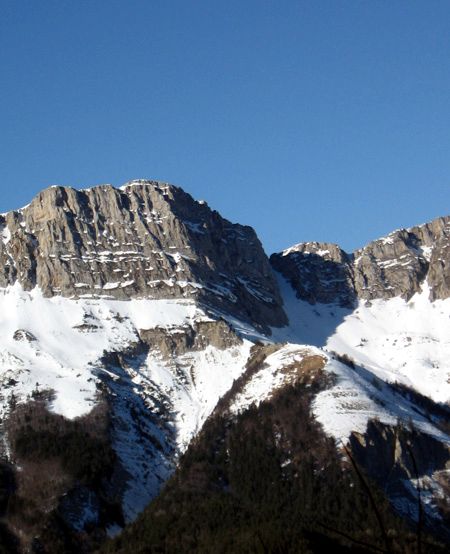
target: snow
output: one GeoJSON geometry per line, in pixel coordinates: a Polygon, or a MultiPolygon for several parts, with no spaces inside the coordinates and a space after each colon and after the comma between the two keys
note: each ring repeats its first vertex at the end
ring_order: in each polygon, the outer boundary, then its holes
{"type": "MultiPolygon", "coordinates": [[[[287,368],[308,355],[320,355],[326,359],[325,371],[334,375],[334,383],[315,397],[311,410],[328,435],[345,442],[353,431],[364,432],[371,417],[393,426],[400,419],[412,422],[419,429],[449,444],[449,438],[424,417],[410,402],[393,391],[388,384],[399,380],[438,401],[447,402],[450,396],[449,380],[450,340],[449,332],[450,300],[430,302],[428,285],[407,302],[399,298],[372,301],[370,305],[362,302],[353,310],[331,305],[311,305],[298,299],[289,283],[277,275],[290,326],[273,330],[272,337],[264,336],[250,325],[217,310],[205,311],[190,299],[134,299],[126,301],[90,296],[69,299],[59,296],[45,298],[40,290],[24,291],[19,284],[0,290],[0,417],[7,415],[9,399],[13,393],[23,401],[36,390],[54,390],[51,410],[72,419],[88,413],[98,400],[97,385],[101,379],[107,379],[112,389],[116,412],[123,425],[117,425],[114,438],[116,451],[129,476],[123,499],[126,521],[133,520],[157,492],[173,470],[173,460],[184,451],[222,396],[244,371],[252,344],[256,341],[281,343],[233,400],[231,412],[238,413],[264,400],[295,377],[287,368]],[[105,352],[125,351],[139,340],[139,331],[159,327],[173,334],[185,332],[187,325],[224,317],[242,337],[242,342],[223,350],[211,346],[168,359],[154,348],[133,359],[129,367],[108,367],[101,361],[105,352]],[[141,405],[164,446],[162,451],[145,445],[145,436],[132,411],[141,405]],[[354,369],[337,360],[332,351],[348,355],[356,361],[354,369]],[[164,408],[164,419],[159,415],[158,406],[164,408]]],[[[183,287],[203,288],[237,301],[229,287],[177,281],[183,287]]],[[[104,290],[133,285],[133,281],[122,280],[104,285],[104,290]]],[[[239,280],[252,294],[261,295],[249,281],[239,280]]],[[[81,289],[87,285],[79,282],[75,286],[81,289]]]]}
{"type": "Polygon", "coordinates": [[[369,306],[362,300],[354,310],[332,305],[317,304],[312,305],[297,298],[291,286],[281,275],[276,274],[284,301],[284,306],[290,322],[289,328],[273,329],[273,340],[310,344],[349,356],[374,375],[387,382],[400,382],[439,402],[448,402],[450,398],[450,299],[430,302],[428,285],[424,283],[421,290],[408,301],[398,297],[387,300],[372,300],[369,306]]]}
{"type": "MultiPolygon", "coordinates": [[[[421,290],[408,301],[398,298],[371,301],[370,306],[362,302],[353,310],[333,305],[316,304],[312,305],[297,298],[291,286],[281,275],[276,274],[290,325],[282,329],[273,328],[271,339],[276,342],[296,343],[298,349],[310,348],[300,344],[314,344],[329,359],[325,369],[335,375],[336,384],[317,395],[313,407],[313,412],[328,434],[338,441],[346,441],[352,432],[364,433],[369,419],[376,418],[387,424],[395,425],[398,420],[412,423],[418,429],[450,445],[449,436],[443,433],[402,396],[395,394],[389,383],[399,382],[414,388],[437,402],[447,403],[450,397],[449,367],[450,353],[450,299],[430,302],[428,286],[425,282],[421,290]],[[355,361],[355,368],[351,368],[334,358],[333,352],[347,355],[355,361]]],[[[249,391],[253,390],[243,406],[270,395],[272,388],[280,386],[279,376],[268,358],[268,365],[260,375],[256,375],[249,391]]],[[[286,354],[295,352],[291,344],[284,348],[286,354]]],[[[276,354],[282,356],[283,350],[276,354]]]]}
{"type": "Polygon", "coordinates": [[[243,372],[252,343],[246,339],[224,350],[209,346],[203,350],[190,352],[167,360],[156,349],[142,355],[136,354],[125,367],[105,365],[104,352],[125,352],[139,341],[139,331],[158,328],[173,334],[186,332],[186,328],[202,321],[211,321],[211,317],[193,302],[186,299],[170,300],[136,299],[125,301],[102,298],[66,298],[59,296],[46,299],[38,288],[28,292],[17,285],[0,290],[0,418],[7,416],[9,400],[14,393],[18,401],[25,401],[35,391],[55,391],[49,409],[68,418],[74,418],[87,414],[98,401],[98,383],[106,380],[110,389],[115,422],[113,440],[115,450],[128,476],[122,500],[126,522],[132,521],[158,492],[173,470],[177,456],[185,450],[192,438],[200,429],[220,398],[243,372]],[[156,448],[148,436],[156,436],[163,449],[156,448]]]}
{"type": "Polygon", "coordinates": [[[394,425],[400,420],[407,424],[412,423],[415,428],[438,439],[450,445],[450,437],[429,421],[426,416],[421,414],[411,402],[397,394],[382,380],[377,378],[369,371],[357,366],[352,368],[330,357],[325,369],[335,375],[337,380],[335,386],[321,392],[317,395],[313,405],[313,412],[316,418],[323,426],[326,432],[337,440],[345,442],[352,432],[364,433],[369,419],[376,419],[385,424],[394,425]]]}
{"type": "Polygon", "coordinates": [[[274,299],[260,290],[252,283],[239,276],[235,278],[239,283],[243,285],[248,292],[258,300],[265,302],[274,304],[274,299]]]}
{"type": "Polygon", "coordinates": [[[324,249],[318,248],[312,244],[310,251],[305,250],[305,246],[308,246],[308,243],[298,243],[282,251],[281,255],[284,257],[292,253],[301,252],[306,255],[310,254],[314,254],[322,257],[330,254],[330,249],[324,249]]]}
{"type": "Polygon", "coordinates": [[[419,248],[422,255],[428,262],[431,260],[431,256],[433,251],[433,248],[430,246],[423,246],[419,248]]]}
{"type": "Polygon", "coordinates": [[[391,234],[386,237],[381,238],[374,242],[380,242],[383,244],[394,244],[394,238],[391,232],[391,234]]]}
{"type": "Polygon", "coordinates": [[[286,256],[293,252],[298,252],[303,245],[303,243],[298,243],[282,251],[282,256],[286,256]]]}
{"type": "Polygon", "coordinates": [[[120,282],[107,282],[103,287],[104,290],[111,290],[116,289],[120,286],[120,282]]]}
{"type": "Polygon", "coordinates": [[[318,393],[313,402],[312,410],[315,417],[323,426],[326,433],[339,441],[346,442],[352,432],[364,433],[369,420],[375,418],[386,424],[396,425],[397,421],[412,422],[416,428],[450,445],[450,437],[435,426],[406,399],[394,393],[388,385],[363,368],[351,368],[335,359],[323,350],[306,345],[294,344],[286,344],[268,357],[265,362],[234,399],[230,407],[230,412],[235,414],[245,411],[253,404],[257,405],[272,396],[274,392],[293,380],[295,376],[288,371],[292,363],[301,361],[305,356],[319,355],[327,361],[324,370],[334,376],[335,384],[318,393]]]}
{"type": "Polygon", "coordinates": [[[421,292],[415,295],[407,302],[399,298],[372,301],[371,306],[361,305],[339,325],[335,332],[327,341],[327,348],[348,354],[375,374],[384,380],[402,382],[438,402],[448,402],[450,398],[450,334],[450,299],[429,302],[429,290],[426,283],[421,292]]]}
{"type": "Polygon", "coordinates": [[[203,286],[203,290],[204,289],[218,296],[226,298],[233,303],[237,303],[238,299],[231,291],[227,286],[215,284],[212,283],[207,286],[203,286]]]}
{"type": "Polygon", "coordinates": [[[222,350],[209,346],[204,350],[191,352],[177,358],[176,367],[185,373],[184,382],[178,382],[174,376],[174,369],[173,364],[163,360],[156,352],[150,352],[146,361],[147,371],[146,375],[141,372],[134,381],[139,384],[144,379],[148,379],[168,394],[176,409],[175,421],[177,441],[180,451],[184,451],[193,437],[201,428],[205,420],[211,413],[221,396],[227,392],[233,383],[243,372],[252,344],[249,340],[244,340],[242,344],[222,350]]]}
{"type": "Polygon", "coordinates": [[[316,255],[323,256],[330,254],[330,252],[327,248],[326,250],[322,249],[319,249],[314,252],[316,255]]]}
{"type": "Polygon", "coordinates": [[[166,191],[170,188],[170,184],[157,181],[153,181],[145,179],[136,179],[128,182],[118,188],[118,190],[126,192],[133,187],[145,185],[148,186],[152,186],[157,189],[161,189],[162,191],[166,191]]]}
{"type": "Polygon", "coordinates": [[[97,398],[95,370],[104,351],[118,350],[137,340],[137,330],[161,326],[183,325],[207,317],[192,302],[171,300],[139,300],[121,301],[105,299],[69,299],[58,296],[46,299],[38,288],[26,293],[18,284],[0,290],[0,333],[1,341],[0,364],[0,381],[2,388],[0,412],[5,412],[8,399],[13,393],[24,399],[35,390],[53,389],[55,393],[52,410],[69,418],[80,416],[90,411],[97,398]],[[24,330],[36,337],[36,341],[14,340],[16,330],[24,330]],[[87,322],[95,327],[92,332],[82,332],[82,325],[87,322]],[[18,383],[9,387],[11,380],[18,383]]]}
{"type": "Polygon", "coordinates": [[[6,245],[10,242],[11,238],[11,233],[8,227],[6,225],[1,231],[1,235],[0,237],[4,245],[6,245]]]}
{"type": "Polygon", "coordinates": [[[183,222],[186,227],[190,230],[195,233],[204,235],[205,233],[203,229],[203,223],[199,222],[193,222],[185,220],[183,222]]]}
{"type": "Polygon", "coordinates": [[[322,355],[321,350],[295,344],[288,344],[267,357],[262,367],[251,379],[244,387],[242,392],[235,397],[230,407],[230,413],[240,413],[246,410],[253,404],[259,405],[264,400],[271,397],[272,393],[287,383],[291,377],[285,370],[291,363],[300,361],[307,355],[317,354],[322,355]]]}
{"type": "MultiPolygon", "coordinates": [[[[177,458],[187,447],[193,437],[200,429],[220,398],[231,386],[233,382],[244,370],[251,344],[248,340],[223,350],[210,346],[205,349],[171,357],[164,357],[156,347],[140,357],[135,355],[123,368],[108,367],[109,385],[113,393],[115,412],[121,423],[115,426],[114,437],[115,451],[130,476],[123,497],[123,505],[126,521],[132,521],[158,492],[173,470],[177,458]],[[155,449],[154,442],[146,440],[149,435],[155,437],[162,446],[155,449]],[[149,417],[149,422],[142,427],[142,421],[149,417]]],[[[167,324],[167,332],[172,335],[185,332],[185,323],[180,327],[167,324]]],[[[197,315],[195,321],[206,319],[205,315],[197,315]]],[[[166,314],[171,324],[177,318],[166,314]]]]}

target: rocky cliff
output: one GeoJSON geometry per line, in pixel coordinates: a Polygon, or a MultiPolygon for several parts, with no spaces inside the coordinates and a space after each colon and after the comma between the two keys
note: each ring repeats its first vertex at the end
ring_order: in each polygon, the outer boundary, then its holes
{"type": "Polygon", "coordinates": [[[197,202],[180,188],[153,181],[134,181],[118,189],[109,185],[83,190],[57,186],[41,191],[26,208],[0,215],[0,288],[19,282],[26,291],[39,286],[45,296],[131,298],[196,298],[206,304],[240,316],[262,325],[284,325],[286,321],[277,287],[268,260],[254,231],[249,227],[230,223],[202,202],[197,202]]]}
{"type": "Polygon", "coordinates": [[[428,283],[430,300],[450,298],[450,215],[413,228],[397,230],[385,237],[374,241],[350,255],[346,253],[336,245],[327,243],[300,243],[278,254],[272,254],[271,259],[272,266],[287,278],[296,290],[298,297],[311,303],[336,303],[342,306],[351,307],[357,298],[369,300],[380,298],[387,299],[399,296],[407,300],[420,290],[425,281],[428,283]]]}
{"type": "MultiPolygon", "coordinates": [[[[229,461],[228,431],[237,423],[236,459],[242,461],[235,486],[245,505],[253,505],[251,490],[258,481],[265,496],[275,474],[282,489],[267,498],[273,515],[273,497],[286,509],[280,530],[293,527],[292,499],[304,513],[304,493],[310,491],[313,510],[319,504],[310,483],[316,482],[325,506],[332,507],[338,495],[344,504],[359,483],[353,478],[343,488],[338,444],[346,444],[374,479],[393,474],[404,482],[389,498],[399,512],[410,520],[419,485],[426,499],[430,526],[448,512],[448,402],[450,388],[448,328],[450,301],[432,302],[449,296],[449,218],[393,233],[350,255],[333,244],[302,243],[268,260],[252,228],[231,223],[175,186],[153,181],[134,181],[122,187],[102,186],[81,190],[58,186],[44,190],[25,208],[0,215],[0,497],[0,514],[13,532],[21,551],[75,551],[96,552],[105,538],[121,532],[159,493],[190,447],[195,462],[190,487],[209,503],[210,489],[203,493],[202,458],[196,450],[206,421],[206,458],[218,480],[211,491],[223,490],[225,502],[234,499],[220,465],[229,461]],[[397,438],[397,420],[414,429],[397,438]],[[410,442],[419,469],[416,473],[408,456],[410,442]],[[209,439],[217,436],[219,446],[208,451],[209,439]],[[261,448],[253,441],[263,431],[261,448]],[[214,417],[219,425],[208,435],[214,417]],[[337,462],[327,474],[331,457],[337,462]],[[289,279],[293,288],[273,268],[289,279]]],[[[222,521],[224,503],[217,513],[207,504],[208,514],[222,521]]],[[[353,521],[353,499],[343,524],[353,521]]],[[[263,526],[272,537],[272,529],[264,519],[263,526]]]]}

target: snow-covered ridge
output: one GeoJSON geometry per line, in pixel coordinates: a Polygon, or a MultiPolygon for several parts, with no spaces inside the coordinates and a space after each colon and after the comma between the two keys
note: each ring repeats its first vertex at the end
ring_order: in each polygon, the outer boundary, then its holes
{"type": "MultiPolygon", "coordinates": [[[[323,350],[306,345],[294,344],[286,344],[267,357],[261,368],[254,374],[232,401],[230,408],[232,415],[245,411],[253,404],[259,405],[263,401],[271,398],[274,393],[297,379],[295,370],[302,361],[314,356],[324,360],[323,371],[333,376],[334,384],[327,387],[314,398],[313,409],[314,416],[323,426],[326,433],[345,443],[353,432],[365,433],[369,420],[376,419],[388,425],[396,425],[397,421],[412,422],[415,428],[438,439],[450,446],[450,437],[433,424],[409,401],[394,392],[390,386],[367,370],[358,366],[352,367],[341,362],[323,350]]],[[[311,379],[316,378],[312,372],[311,379]]]]}
{"type": "Polygon", "coordinates": [[[415,405],[394,392],[383,380],[378,378],[364,368],[358,366],[352,367],[342,363],[330,356],[325,369],[336,376],[336,384],[332,387],[319,393],[316,398],[313,407],[313,412],[316,418],[323,426],[326,432],[339,441],[346,442],[352,432],[364,434],[369,420],[375,419],[385,424],[395,426],[399,420],[406,424],[412,424],[417,430],[434,437],[450,446],[450,437],[429,421],[425,413],[420,413],[415,405]]]}
{"type": "Polygon", "coordinates": [[[450,402],[450,299],[430,301],[428,284],[424,283],[420,292],[408,300],[397,297],[386,300],[377,299],[370,302],[360,301],[354,309],[342,308],[332,304],[310,304],[297,298],[289,283],[280,274],[278,279],[290,325],[283,329],[273,329],[274,340],[316,345],[330,351],[348,355],[376,377],[388,382],[399,382],[411,387],[438,402],[450,402]]]}
{"type": "Polygon", "coordinates": [[[165,193],[173,186],[166,182],[150,180],[142,179],[135,179],[130,181],[119,187],[112,187],[125,192],[126,192],[134,187],[147,186],[151,186],[164,193],[165,193]]]}
{"type": "Polygon", "coordinates": [[[321,257],[326,256],[330,254],[330,250],[328,246],[339,248],[337,245],[328,245],[324,243],[308,242],[306,243],[298,243],[282,251],[281,254],[283,257],[287,256],[292,253],[300,252],[303,254],[314,254],[321,257]]]}
{"type": "Polygon", "coordinates": [[[301,362],[305,357],[315,355],[324,356],[323,352],[316,348],[305,345],[287,344],[286,346],[282,346],[277,350],[266,358],[262,366],[257,372],[245,385],[242,391],[236,395],[229,408],[231,413],[239,413],[246,410],[253,404],[257,405],[272,396],[274,392],[283,387],[287,384],[294,381],[294,375],[287,369],[297,362],[301,362]]]}

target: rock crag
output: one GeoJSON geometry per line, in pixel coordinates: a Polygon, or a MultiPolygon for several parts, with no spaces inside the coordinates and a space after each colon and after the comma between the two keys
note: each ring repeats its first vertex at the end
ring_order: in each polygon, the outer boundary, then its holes
{"type": "Polygon", "coordinates": [[[82,190],[58,186],[45,189],[25,208],[0,215],[0,288],[18,282],[26,291],[40,286],[45,296],[61,295],[67,297],[106,297],[123,300],[134,298],[195,298],[207,305],[249,319],[262,326],[286,324],[286,320],[278,290],[269,262],[253,229],[249,227],[230,223],[202,202],[197,202],[180,188],[155,181],[133,181],[118,189],[109,185],[82,190]]]}
{"type": "Polygon", "coordinates": [[[344,307],[351,307],[357,298],[365,300],[387,299],[399,296],[407,300],[420,290],[426,281],[429,287],[430,300],[444,299],[450,297],[450,215],[419,226],[395,231],[386,237],[375,240],[352,254],[348,254],[334,244],[312,242],[298,244],[280,253],[271,255],[271,262],[274,268],[290,281],[297,293],[298,297],[311,303],[336,303],[344,307]]]}

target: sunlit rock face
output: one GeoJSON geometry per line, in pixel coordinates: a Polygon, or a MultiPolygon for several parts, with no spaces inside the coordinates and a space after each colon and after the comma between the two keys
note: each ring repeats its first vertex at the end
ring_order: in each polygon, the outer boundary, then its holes
{"type": "Polygon", "coordinates": [[[51,187],[39,193],[27,207],[0,216],[0,287],[11,285],[18,281],[26,291],[38,286],[46,296],[132,298],[196,298],[211,306],[226,310],[263,326],[285,324],[286,320],[269,262],[253,229],[249,227],[230,223],[202,202],[197,202],[180,188],[153,181],[133,181],[119,189],[106,185],[79,191],[68,187],[51,187]]]}
{"type": "Polygon", "coordinates": [[[415,293],[419,292],[426,280],[430,293],[430,300],[450,298],[450,217],[446,216],[413,228],[397,230],[385,237],[372,242],[351,254],[347,254],[335,244],[311,242],[298,244],[278,254],[272,255],[271,260],[273,267],[287,278],[296,290],[298,297],[311,303],[336,303],[344,307],[351,307],[357,299],[372,300],[399,297],[409,300],[415,293]]]}

